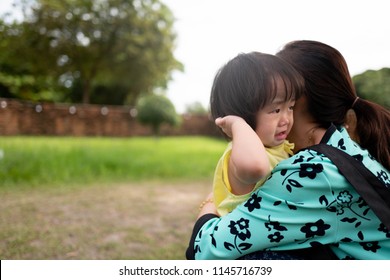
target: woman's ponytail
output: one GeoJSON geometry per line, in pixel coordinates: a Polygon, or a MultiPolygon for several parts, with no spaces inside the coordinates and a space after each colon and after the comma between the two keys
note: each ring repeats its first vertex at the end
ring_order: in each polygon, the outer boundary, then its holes
{"type": "Polygon", "coordinates": [[[360,98],[355,100],[352,108],[355,112],[357,120],[356,132],[359,138],[359,144],[370,152],[370,154],[376,158],[387,170],[390,170],[390,111],[376,103],[360,98]]]}

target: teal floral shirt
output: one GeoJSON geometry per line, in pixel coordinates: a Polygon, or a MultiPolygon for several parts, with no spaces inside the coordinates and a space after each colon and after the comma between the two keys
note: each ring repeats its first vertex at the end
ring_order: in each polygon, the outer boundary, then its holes
{"type": "MultiPolygon", "coordinates": [[[[328,244],[337,257],[341,259],[390,259],[390,233],[360,196],[344,177],[340,174],[336,166],[326,156],[306,148],[290,158],[277,165],[264,185],[253,194],[250,199],[225,216],[220,218],[209,214],[200,218],[195,226],[186,258],[193,259],[236,259],[250,253],[263,250],[268,251],[277,251],[299,249],[314,247],[321,244],[328,244]]],[[[343,127],[337,128],[331,125],[321,142],[326,143],[345,151],[360,161],[389,188],[390,186],[390,173],[364,150],[351,139],[343,127]]]]}

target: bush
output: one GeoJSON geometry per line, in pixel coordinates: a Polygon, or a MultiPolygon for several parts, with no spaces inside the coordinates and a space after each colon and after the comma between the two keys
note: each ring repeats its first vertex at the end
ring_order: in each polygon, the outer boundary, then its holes
{"type": "Polygon", "coordinates": [[[163,123],[173,126],[180,125],[180,118],[176,111],[174,106],[170,100],[166,97],[162,95],[157,95],[153,94],[140,98],[137,104],[137,111],[138,113],[137,118],[140,123],[151,126],[152,130],[155,135],[159,135],[160,128],[163,123]]]}

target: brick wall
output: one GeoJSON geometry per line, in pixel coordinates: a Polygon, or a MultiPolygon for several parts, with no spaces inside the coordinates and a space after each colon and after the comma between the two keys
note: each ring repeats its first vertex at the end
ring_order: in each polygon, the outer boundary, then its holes
{"type": "MultiPolygon", "coordinates": [[[[36,103],[12,99],[8,99],[0,98],[0,135],[48,135],[71,136],[148,136],[152,134],[150,128],[139,124],[133,115],[134,110],[130,107],[122,106],[87,105],[81,104],[68,104],[36,103]]],[[[161,129],[161,135],[193,135],[216,136],[220,135],[215,126],[208,118],[207,116],[183,115],[183,121],[180,127],[174,128],[164,125],[161,129]]]]}

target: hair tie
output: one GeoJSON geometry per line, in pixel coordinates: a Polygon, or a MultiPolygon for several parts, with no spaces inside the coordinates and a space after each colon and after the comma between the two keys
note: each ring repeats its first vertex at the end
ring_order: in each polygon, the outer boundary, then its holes
{"type": "Polygon", "coordinates": [[[356,97],[351,106],[352,110],[354,106],[355,105],[359,98],[360,97],[356,97]]]}

